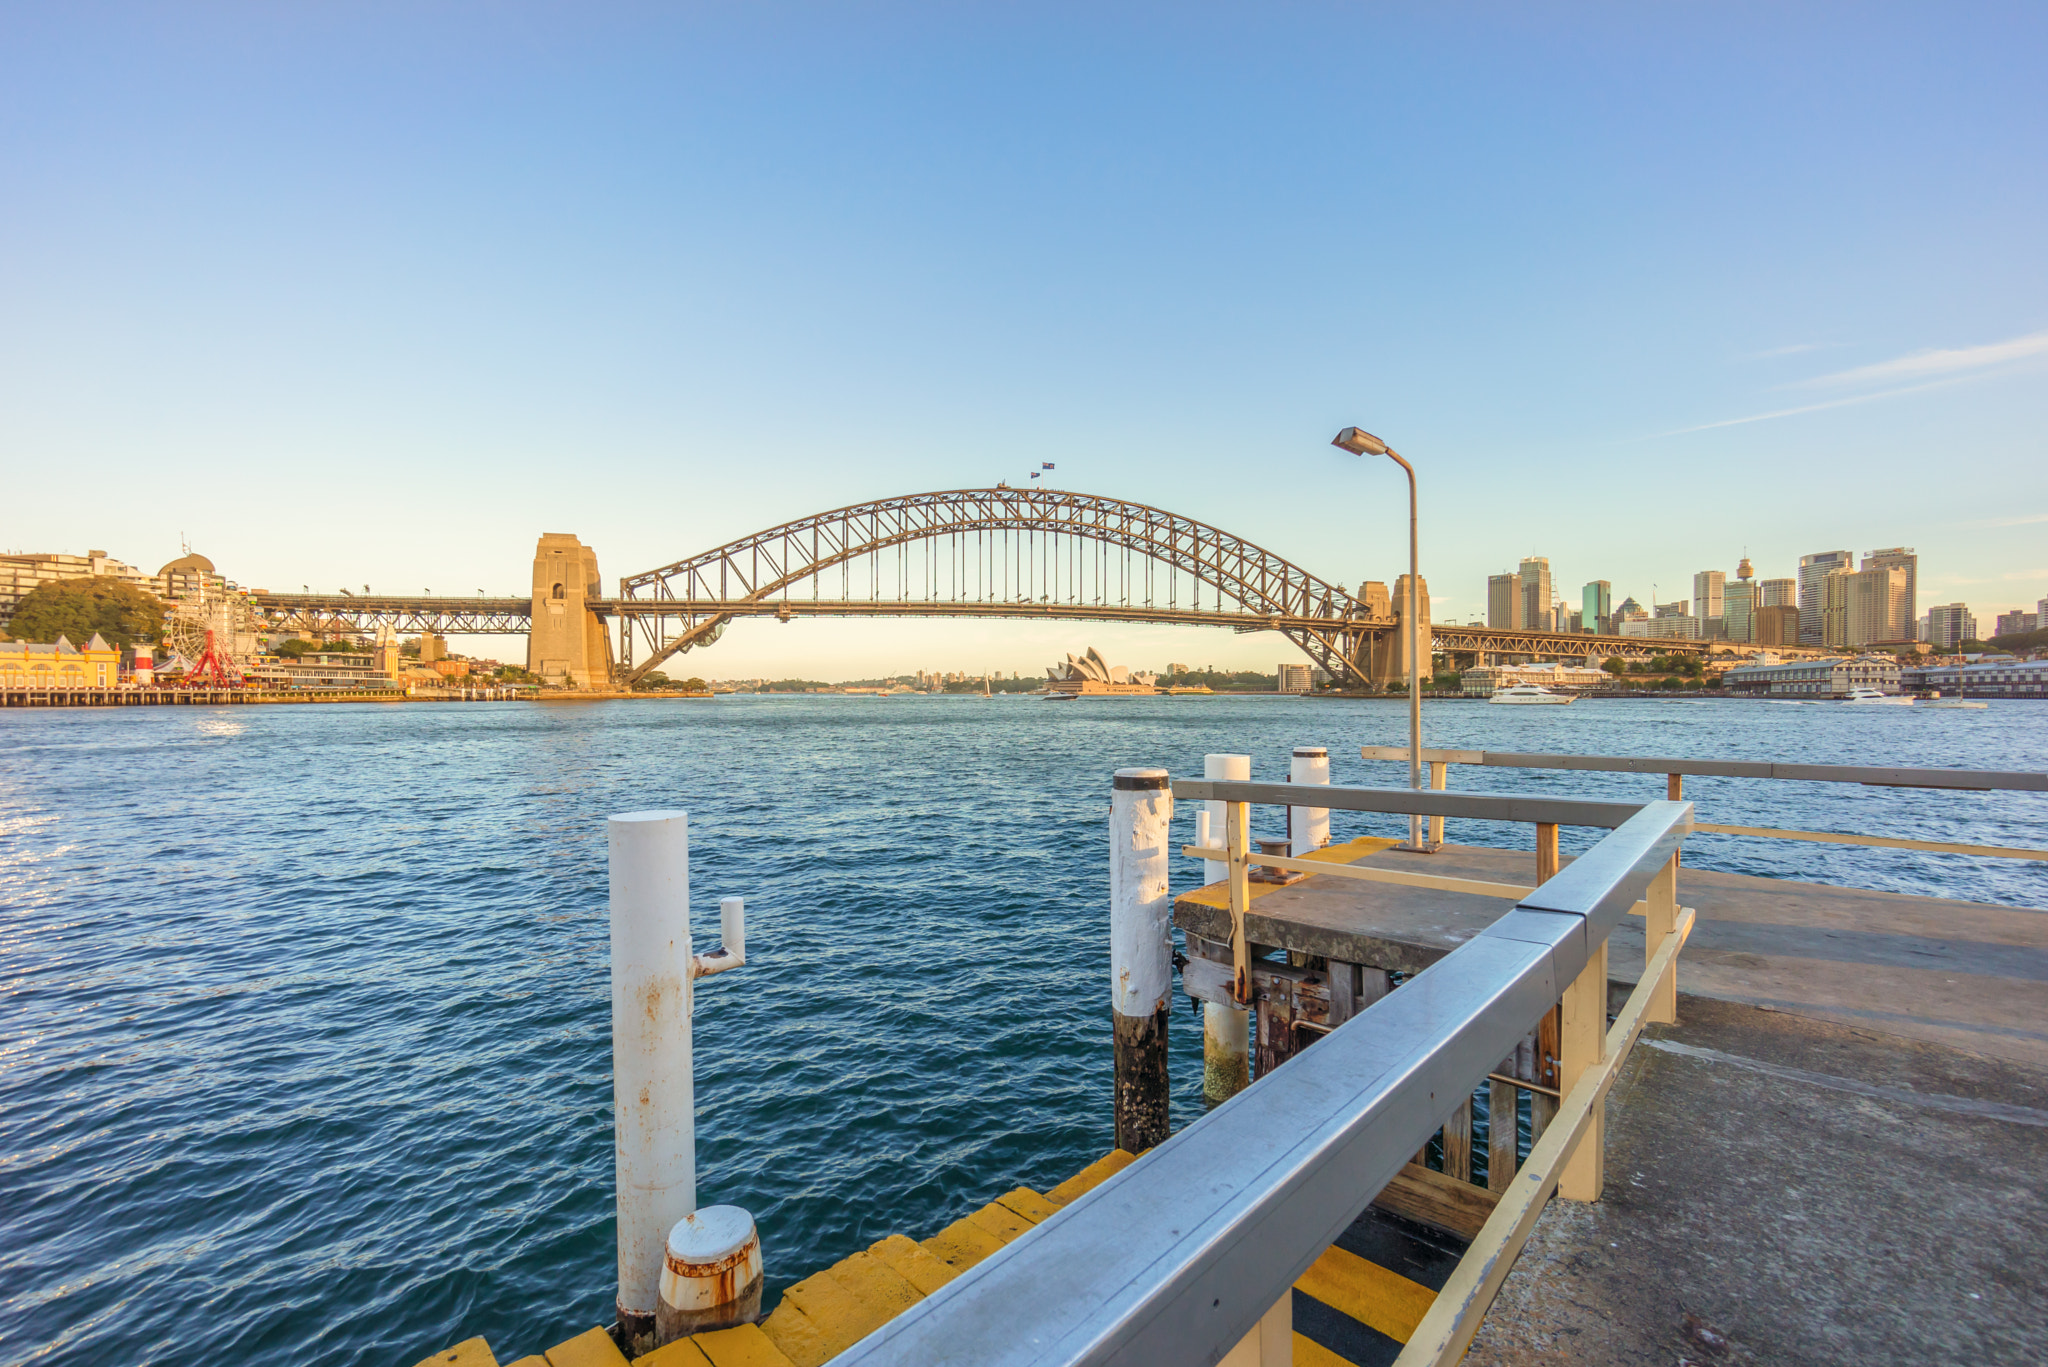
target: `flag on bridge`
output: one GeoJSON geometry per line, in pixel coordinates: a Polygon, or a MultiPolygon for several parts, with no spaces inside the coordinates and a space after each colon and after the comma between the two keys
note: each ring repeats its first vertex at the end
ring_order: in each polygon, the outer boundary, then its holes
{"type": "Polygon", "coordinates": [[[1054,463],[1046,462],[1041,465],[1041,469],[1050,471],[1055,469],[1054,463]]]}
{"type": "Polygon", "coordinates": [[[1034,471],[1030,473],[1030,479],[1037,479],[1041,477],[1040,472],[1034,471]]]}

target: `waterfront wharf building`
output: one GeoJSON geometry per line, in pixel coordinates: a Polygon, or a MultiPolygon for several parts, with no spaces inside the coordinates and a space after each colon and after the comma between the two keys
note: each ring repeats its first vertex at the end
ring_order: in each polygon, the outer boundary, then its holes
{"type": "Polygon", "coordinates": [[[1901,687],[1908,692],[1938,691],[1945,696],[1959,696],[1972,699],[2009,698],[2048,699],[2048,660],[2023,661],[2003,660],[1916,666],[1901,672],[1901,687]]]}
{"type": "Polygon", "coordinates": [[[1798,604],[1800,612],[1800,644],[1818,646],[1827,644],[1823,620],[1826,576],[1836,571],[1854,569],[1854,555],[1846,549],[1809,554],[1801,557],[1798,572],[1798,604]]]}
{"type": "Polygon", "coordinates": [[[1555,691],[1580,691],[1612,686],[1616,680],[1605,671],[1595,667],[1542,662],[1519,665],[1484,665],[1463,671],[1461,675],[1461,692],[1468,696],[1488,697],[1498,690],[1522,684],[1540,685],[1555,691]]]}
{"type": "Polygon", "coordinates": [[[1899,659],[1887,654],[1739,666],[1721,675],[1722,688],[1734,693],[1815,699],[1846,697],[1853,688],[1871,688],[1890,695],[1900,692],[1902,671],[1899,659]]]}

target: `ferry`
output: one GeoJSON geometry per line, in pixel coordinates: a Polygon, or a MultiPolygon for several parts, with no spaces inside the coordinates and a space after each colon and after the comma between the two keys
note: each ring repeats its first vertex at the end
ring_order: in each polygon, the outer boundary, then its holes
{"type": "Polygon", "coordinates": [[[1492,693],[1487,701],[1492,704],[1523,705],[1568,705],[1576,699],[1571,695],[1552,692],[1537,684],[1522,683],[1499,689],[1492,693]]]}
{"type": "Polygon", "coordinates": [[[1914,697],[1903,695],[1888,695],[1875,688],[1865,687],[1857,687],[1852,689],[1842,701],[1847,704],[1862,704],[1908,706],[1914,705],[1915,701],[1914,697]]]}

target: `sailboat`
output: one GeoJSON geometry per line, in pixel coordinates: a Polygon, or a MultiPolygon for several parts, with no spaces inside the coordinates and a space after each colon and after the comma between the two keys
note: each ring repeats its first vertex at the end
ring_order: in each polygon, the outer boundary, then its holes
{"type": "Polygon", "coordinates": [[[1957,671],[1958,697],[1953,699],[1944,699],[1937,693],[1932,699],[1925,701],[1922,705],[1928,708],[1958,710],[1966,709],[1981,710],[1988,708],[1985,702],[1967,700],[1967,665],[1959,665],[1957,671]]]}
{"type": "Polygon", "coordinates": [[[986,700],[992,697],[989,681],[989,677],[985,674],[983,679],[984,689],[983,698],[986,700]]]}

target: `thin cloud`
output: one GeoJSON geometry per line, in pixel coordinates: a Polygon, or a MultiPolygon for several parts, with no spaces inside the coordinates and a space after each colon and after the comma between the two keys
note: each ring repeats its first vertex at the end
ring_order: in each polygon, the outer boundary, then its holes
{"type": "Polygon", "coordinates": [[[1860,404],[1946,386],[1973,377],[1969,376],[1956,376],[1903,387],[1696,425],[1654,434],[1658,437],[1668,437],[1724,428],[1860,404]]]}
{"type": "Polygon", "coordinates": [[[1799,387],[1839,385],[1859,385],[1976,371],[2018,360],[2048,354],[2048,331],[2040,331],[2000,342],[1971,347],[1926,350],[1885,362],[1850,369],[1798,382],[1799,387]]]}

